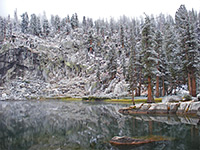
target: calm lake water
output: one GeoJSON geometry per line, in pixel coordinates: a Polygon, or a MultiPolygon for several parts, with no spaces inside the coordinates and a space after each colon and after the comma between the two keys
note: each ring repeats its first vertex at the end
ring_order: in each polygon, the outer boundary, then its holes
{"type": "Polygon", "coordinates": [[[174,123],[169,124],[164,121],[151,121],[143,119],[138,119],[137,116],[126,116],[118,113],[118,109],[127,105],[119,104],[97,103],[75,102],[49,101],[14,101],[16,102],[8,101],[0,101],[0,150],[119,150],[117,149],[135,150],[200,150],[200,125],[196,124],[174,123]],[[157,142],[136,147],[132,146],[128,147],[116,147],[109,144],[109,140],[115,136],[123,136],[136,137],[151,136],[156,135],[168,137],[172,140],[168,141],[157,142]]]}

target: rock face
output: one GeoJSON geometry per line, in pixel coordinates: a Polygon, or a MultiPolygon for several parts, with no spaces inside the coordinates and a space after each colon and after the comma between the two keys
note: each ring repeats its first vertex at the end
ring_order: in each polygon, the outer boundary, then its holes
{"type": "Polygon", "coordinates": [[[172,114],[183,115],[196,116],[200,117],[200,102],[188,101],[190,102],[169,103],[163,103],[145,104],[137,104],[136,106],[124,108],[123,108],[118,111],[123,114],[172,114]]]}
{"type": "Polygon", "coordinates": [[[89,53],[84,47],[81,36],[76,39],[72,39],[69,35],[62,36],[58,35],[54,37],[49,37],[44,39],[31,35],[20,34],[16,34],[16,38],[14,42],[10,41],[4,41],[0,46],[0,100],[13,99],[24,99],[35,97],[67,96],[76,97],[82,97],[86,95],[98,96],[115,97],[127,95],[127,85],[119,67],[116,76],[118,78],[111,79],[105,71],[104,71],[107,66],[107,59],[108,58],[89,53]],[[97,81],[97,61],[100,66],[100,81],[97,81]]]}
{"type": "Polygon", "coordinates": [[[19,77],[23,77],[25,74],[25,73],[33,76],[34,73],[37,77],[40,77],[41,71],[39,68],[40,63],[40,59],[38,53],[35,52],[28,49],[24,47],[19,47],[21,48],[16,48],[5,51],[1,53],[0,54],[0,70],[1,84],[6,81],[9,80],[14,79],[19,76],[19,77]]]}

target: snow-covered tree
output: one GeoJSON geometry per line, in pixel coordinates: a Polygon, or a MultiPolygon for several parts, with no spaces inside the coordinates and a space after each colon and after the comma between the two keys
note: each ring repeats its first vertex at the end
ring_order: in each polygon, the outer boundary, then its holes
{"type": "Polygon", "coordinates": [[[37,17],[36,20],[37,34],[39,37],[42,33],[42,30],[41,21],[40,17],[37,17]]]}
{"type": "Polygon", "coordinates": [[[18,19],[17,10],[17,8],[14,12],[14,16],[13,25],[13,31],[18,32],[20,29],[20,24],[18,19]]]}
{"type": "Polygon", "coordinates": [[[55,19],[54,26],[56,30],[56,32],[60,32],[61,24],[60,18],[57,14],[55,17],[55,19]]]}
{"type": "Polygon", "coordinates": [[[5,23],[4,25],[4,20],[0,15],[0,42],[4,40],[4,31],[5,27],[4,29],[5,23]]]}
{"type": "Polygon", "coordinates": [[[188,83],[189,91],[192,96],[196,96],[196,80],[197,64],[199,63],[199,59],[198,54],[199,54],[198,49],[198,42],[196,33],[196,29],[194,20],[194,15],[191,11],[189,14],[185,6],[186,5],[181,5],[179,9],[177,11],[175,17],[176,25],[178,30],[180,42],[181,54],[181,58],[183,62],[183,70],[187,75],[188,79],[188,83]]]}
{"type": "Polygon", "coordinates": [[[158,72],[157,69],[158,58],[158,54],[155,50],[155,31],[154,26],[151,19],[146,15],[145,21],[143,26],[142,29],[142,37],[141,41],[142,45],[142,53],[141,51],[142,59],[143,69],[144,75],[148,80],[147,79],[148,87],[148,95],[147,102],[152,102],[154,101],[152,88],[153,82],[153,80],[158,72]]]}
{"type": "Polygon", "coordinates": [[[22,17],[21,28],[22,33],[27,33],[28,32],[29,20],[28,13],[26,12],[22,14],[21,17],[22,17]]]}
{"type": "Polygon", "coordinates": [[[133,34],[133,33],[132,29],[130,33],[131,35],[130,41],[131,39],[131,44],[130,48],[131,50],[129,58],[128,69],[128,73],[129,87],[132,95],[132,99],[133,105],[135,105],[134,96],[135,95],[138,84],[138,74],[137,70],[138,72],[137,65],[137,60],[136,56],[137,58],[136,51],[136,43],[135,38],[133,34]]]}
{"type": "Polygon", "coordinates": [[[71,19],[70,23],[71,21],[71,25],[72,29],[74,29],[78,27],[79,26],[79,22],[77,13],[76,13],[72,15],[71,19]]]}
{"type": "Polygon", "coordinates": [[[6,28],[5,26],[6,30],[6,34],[5,35],[7,39],[10,39],[12,35],[12,24],[11,19],[9,14],[8,17],[6,21],[6,28]]]}
{"type": "Polygon", "coordinates": [[[108,59],[107,68],[109,76],[110,79],[114,79],[116,77],[117,69],[117,59],[115,51],[115,47],[116,48],[114,44],[111,44],[107,47],[109,48],[108,51],[109,49],[108,55],[108,59]]]}
{"type": "Polygon", "coordinates": [[[29,29],[31,34],[36,35],[37,35],[37,16],[34,14],[31,15],[31,16],[29,29]]]}
{"type": "Polygon", "coordinates": [[[45,37],[49,35],[50,31],[50,28],[49,23],[46,17],[45,17],[43,21],[43,33],[45,37]]]}
{"type": "Polygon", "coordinates": [[[157,63],[157,67],[156,82],[156,91],[155,89],[156,93],[155,96],[158,97],[160,96],[159,90],[160,84],[160,77],[161,75],[160,68],[163,68],[161,60],[161,56],[164,56],[160,54],[162,53],[162,50],[163,40],[161,31],[158,29],[157,28],[155,35],[155,50],[158,55],[157,60],[158,60],[157,63]]]}

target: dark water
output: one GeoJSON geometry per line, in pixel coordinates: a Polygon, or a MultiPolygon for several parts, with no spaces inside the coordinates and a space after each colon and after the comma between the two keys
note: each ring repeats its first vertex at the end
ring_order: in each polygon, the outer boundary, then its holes
{"type": "Polygon", "coordinates": [[[172,125],[165,123],[154,121],[147,121],[136,119],[138,117],[129,116],[125,116],[118,113],[118,109],[125,106],[118,104],[93,103],[75,102],[43,101],[33,101],[29,102],[25,101],[11,102],[6,102],[0,101],[0,150],[108,150],[128,149],[139,150],[191,150],[200,150],[200,126],[181,123],[176,123],[172,125]],[[135,147],[116,147],[109,144],[110,139],[115,136],[124,136],[137,137],[152,135],[158,135],[170,137],[173,140],[153,143],[135,147]]]}

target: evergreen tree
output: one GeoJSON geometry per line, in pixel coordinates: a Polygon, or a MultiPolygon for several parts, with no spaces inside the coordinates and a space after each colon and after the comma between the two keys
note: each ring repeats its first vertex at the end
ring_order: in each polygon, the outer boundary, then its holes
{"type": "Polygon", "coordinates": [[[35,14],[33,14],[31,15],[30,24],[30,28],[29,26],[30,30],[30,33],[34,35],[37,35],[37,18],[35,14]]]}
{"type": "Polygon", "coordinates": [[[57,32],[60,32],[61,24],[60,18],[57,14],[55,17],[55,19],[54,26],[57,32]]]}
{"type": "Polygon", "coordinates": [[[66,31],[67,19],[68,18],[63,18],[61,22],[61,31],[66,31]]]}
{"type": "Polygon", "coordinates": [[[43,32],[45,37],[49,35],[50,31],[49,23],[47,19],[45,18],[44,17],[43,26],[43,32]]]}
{"type": "Polygon", "coordinates": [[[79,22],[77,13],[76,13],[72,15],[71,19],[70,23],[71,21],[71,25],[72,29],[74,29],[78,27],[79,27],[79,22]]]}
{"type": "Polygon", "coordinates": [[[157,72],[158,55],[156,51],[155,50],[155,32],[154,25],[153,25],[151,20],[150,20],[149,16],[146,16],[144,26],[143,24],[142,31],[142,41],[141,39],[142,45],[142,53],[141,51],[142,56],[142,60],[144,75],[148,80],[148,95],[147,102],[152,102],[154,101],[152,88],[153,80],[156,75],[158,71],[157,72]]]}
{"type": "Polygon", "coordinates": [[[29,18],[27,12],[24,13],[20,16],[22,17],[21,28],[22,33],[27,33],[28,32],[29,18]]]}
{"type": "Polygon", "coordinates": [[[13,31],[15,31],[15,32],[19,31],[20,25],[19,27],[19,22],[17,12],[17,8],[14,12],[14,16],[13,27],[13,31]]]}
{"type": "Polygon", "coordinates": [[[131,47],[130,45],[131,50],[130,55],[128,67],[128,71],[129,87],[132,95],[132,99],[133,105],[135,105],[134,96],[135,95],[138,83],[137,70],[138,72],[136,65],[137,61],[136,56],[136,43],[133,33],[132,29],[131,32],[131,47]]]}
{"type": "Polygon", "coordinates": [[[116,77],[117,69],[117,59],[115,51],[115,45],[114,44],[110,44],[108,47],[109,49],[108,56],[108,60],[107,69],[109,74],[109,78],[112,79],[114,79],[116,77]]]}
{"type": "Polygon", "coordinates": [[[6,22],[6,38],[9,39],[11,38],[12,34],[12,24],[11,19],[9,14],[6,22]]]}
{"type": "MultiPolygon", "coordinates": [[[[163,54],[166,55],[166,63],[165,67],[163,67],[161,71],[163,75],[162,77],[162,81],[164,85],[163,84],[163,90],[165,90],[165,88],[164,86],[170,86],[167,88],[171,90],[168,91],[171,91],[170,93],[168,92],[169,95],[172,91],[172,90],[177,88],[177,82],[179,79],[179,74],[181,73],[180,68],[180,60],[178,56],[179,54],[179,50],[177,44],[177,40],[176,31],[172,25],[168,24],[166,24],[165,27],[165,29],[163,41],[163,54]],[[165,72],[167,73],[164,73],[165,72]]],[[[163,91],[163,97],[165,92],[166,91],[163,91]]]]}
{"type": "Polygon", "coordinates": [[[124,39],[125,37],[124,32],[124,28],[121,24],[120,31],[120,39],[122,48],[124,48],[124,39]]]}
{"type": "Polygon", "coordinates": [[[77,13],[75,13],[75,27],[78,28],[79,26],[79,22],[77,13]]]}
{"type": "Polygon", "coordinates": [[[160,96],[159,89],[160,85],[159,84],[159,80],[160,82],[159,78],[161,75],[160,69],[163,68],[162,65],[161,61],[160,61],[162,54],[161,56],[162,51],[162,47],[163,43],[161,42],[163,42],[162,35],[159,29],[158,29],[155,34],[156,34],[155,37],[156,35],[155,40],[155,50],[158,54],[157,60],[158,58],[157,67],[157,71],[158,71],[156,75],[156,92],[155,96],[158,97],[160,96]]]}
{"type": "Polygon", "coordinates": [[[42,33],[42,29],[40,17],[37,17],[36,20],[36,24],[37,34],[39,37],[42,33]]]}
{"type": "Polygon", "coordinates": [[[4,25],[4,20],[0,15],[0,41],[1,43],[4,39],[4,29],[5,23],[4,25]]]}
{"type": "Polygon", "coordinates": [[[176,21],[176,23],[179,35],[181,52],[181,58],[183,62],[183,71],[187,74],[188,80],[189,93],[193,96],[196,96],[196,76],[198,60],[198,43],[197,39],[196,30],[193,20],[194,15],[192,14],[189,15],[189,14],[185,6],[183,5],[182,4],[176,13],[175,17],[176,21]]]}

